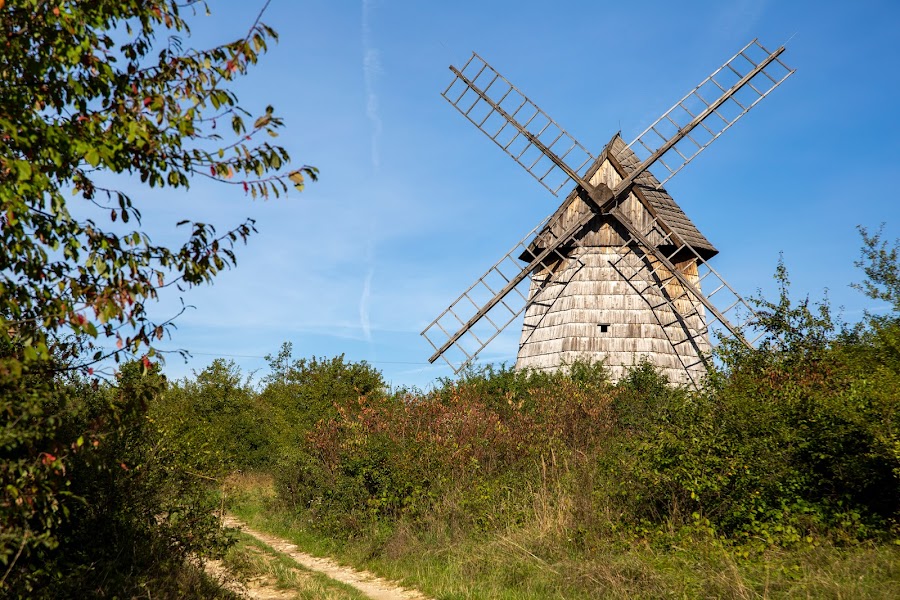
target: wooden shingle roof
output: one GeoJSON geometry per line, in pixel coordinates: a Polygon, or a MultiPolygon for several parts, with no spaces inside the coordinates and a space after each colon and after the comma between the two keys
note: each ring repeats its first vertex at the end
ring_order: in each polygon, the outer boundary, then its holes
{"type": "MultiPolygon", "coordinates": [[[[663,187],[659,187],[659,181],[648,169],[637,177],[632,187],[632,194],[646,209],[650,215],[657,216],[674,233],[674,237],[686,242],[697,251],[705,260],[719,253],[716,249],[697,228],[663,187]]],[[[590,181],[608,160],[620,178],[624,178],[634,171],[641,161],[627,146],[619,134],[616,134],[587,171],[584,178],[590,181]]],[[[529,256],[561,232],[562,227],[578,215],[590,209],[578,195],[577,190],[573,190],[551,218],[553,232],[547,231],[551,224],[535,238],[530,247],[522,256],[522,260],[530,260],[529,256]]],[[[588,231],[597,231],[597,225],[594,221],[609,221],[612,217],[599,215],[588,227],[588,231]]]]}
{"type": "MultiPolygon", "coordinates": [[[[718,253],[717,249],[707,240],[663,187],[659,187],[659,181],[648,169],[636,178],[634,188],[635,194],[657,215],[670,227],[676,235],[695,249],[706,259],[718,253]]],[[[640,164],[640,160],[626,145],[620,135],[616,134],[607,146],[608,154],[615,156],[619,164],[625,171],[624,176],[628,175],[640,164]]]]}

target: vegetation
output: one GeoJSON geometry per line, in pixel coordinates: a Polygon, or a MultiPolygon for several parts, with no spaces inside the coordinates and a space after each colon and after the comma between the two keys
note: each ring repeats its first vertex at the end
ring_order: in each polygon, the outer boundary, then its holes
{"type": "Polygon", "coordinates": [[[90,2],[0,1],[0,306],[0,594],[5,597],[170,596],[207,592],[204,581],[185,565],[185,557],[216,554],[225,544],[211,511],[211,490],[197,484],[215,479],[215,456],[194,453],[188,441],[173,442],[180,423],[158,418],[156,402],[166,385],[158,374],[152,342],[165,337],[172,320],[152,320],[146,308],[163,287],[185,289],[208,282],[235,262],[235,245],[255,232],[250,219],[220,234],[210,223],[182,221],[184,243],[170,247],[153,244],[138,209],[148,203],[124,190],[154,188],[186,189],[195,177],[207,177],[253,197],[277,195],[317,174],[311,166],[285,172],[289,157],[283,149],[259,138],[276,135],[282,123],[270,106],[254,115],[242,108],[230,85],[263,54],[276,33],[257,20],[242,39],[206,50],[185,50],[183,39],[191,34],[182,13],[206,7],[202,2],[166,0],[97,0],[90,2]],[[112,361],[122,365],[113,377],[112,361]]]}
{"type": "MultiPolygon", "coordinates": [[[[209,223],[182,222],[186,240],[176,247],[155,246],[141,224],[140,201],[121,190],[132,177],[151,187],[186,188],[196,176],[211,178],[255,196],[277,195],[317,174],[310,166],[287,172],[285,150],[257,139],[283,125],[270,107],[254,117],[240,106],[229,84],[256,62],[276,34],[256,21],[244,39],[203,51],[181,49],[189,28],[181,13],[198,5],[165,0],[103,0],[75,3],[0,0],[0,386],[0,592],[4,597],[228,597],[192,565],[223,554],[234,570],[265,571],[246,541],[230,553],[217,516],[224,506],[313,548],[337,553],[441,597],[762,596],[900,597],[900,246],[864,229],[859,290],[891,307],[852,326],[836,321],[828,303],[792,302],[786,270],[779,265],[780,298],[758,303],[765,340],[756,350],[725,342],[717,367],[700,390],[672,388],[647,364],[637,364],[623,381],[611,383],[602,365],[574,364],[567,373],[544,374],[489,367],[443,382],[434,392],[390,391],[372,366],[336,358],[293,359],[289,343],[269,360],[273,372],[256,387],[230,362],[217,360],[190,380],[167,382],[151,343],[166,336],[171,322],[151,320],[146,308],[162,288],[199,286],[235,263],[235,246],[255,232],[250,219],[220,235],[209,223]],[[231,133],[221,138],[216,122],[231,124],[231,133]]],[[[276,564],[271,574],[287,586],[293,567],[276,564]]]]}
{"type": "MultiPolygon", "coordinates": [[[[900,283],[897,248],[863,229],[862,290],[893,307],[852,326],[836,321],[827,302],[791,301],[787,271],[780,264],[775,275],[781,286],[777,301],[759,300],[759,326],[767,333],[757,350],[725,342],[717,369],[700,390],[670,387],[648,364],[637,364],[623,381],[610,383],[602,365],[574,364],[566,374],[547,374],[489,367],[446,381],[430,394],[406,390],[389,393],[375,369],[338,358],[291,361],[289,345],[271,360],[272,374],[258,392],[239,386],[235,366],[216,361],[192,381],[178,383],[179,392],[200,399],[232,382],[234,407],[217,409],[224,416],[251,410],[269,446],[261,461],[253,444],[235,446],[229,464],[266,475],[228,495],[230,509],[307,547],[341,555],[439,597],[748,596],[895,597],[900,591],[900,396],[900,283]]],[[[227,416],[209,427],[209,440],[238,435],[227,416]]]]}

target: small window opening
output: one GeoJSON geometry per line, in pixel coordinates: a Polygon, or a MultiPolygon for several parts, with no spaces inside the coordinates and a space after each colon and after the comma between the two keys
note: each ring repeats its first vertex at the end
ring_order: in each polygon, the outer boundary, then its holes
{"type": "Polygon", "coordinates": [[[602,333],[606,333],[608,332],[609,324],[599,324],[600,332],[602,333]]]}

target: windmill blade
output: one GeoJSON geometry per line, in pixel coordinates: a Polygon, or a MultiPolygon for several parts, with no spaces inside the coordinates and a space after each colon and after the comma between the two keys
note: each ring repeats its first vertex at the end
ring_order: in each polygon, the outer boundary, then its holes
{"type": "Polygon", "coordinates": [[[586,149],[536,105],[474,52],[462,69],[450,68],[456,76],[442,94],[453,106],[508,154],[555,196],[564,187],[569,188],[572,184],[572,173],[579,174],[596,159],[586,149]]]}
{"type": "MultiPolygon", "coordinates": [[[[668,309],[668,319],[660,318],[660,325],[671,341],[670,329],[681,328],[684,334],[672,345],[678,350],[677,346],[707,335],[716,321],[729,331],[737,330],[740,334],[739,339],[750,345],[755,344],[763,333],[751,329],[752,322],[758,316],[754,310],[703,257],[687,244],[683,244],[664,255],[673,264],[679,254],[678,262],[683,265],[690,262],[695,270],[693,288],[699,292],[701,285],[712,290],[701,296],[716,306],[717,310],[711,314],[712,320],[708,319],[705,303],[698,300],[700,293],[696,294],[678,282],[669,269],[653,254],[647,254],[644,245],[632,235],[617,249],[619,258],[611,262],[612,266],[641,296],[648,297],[647,291],[654,286],[664,293],[655,296],[664,297],[664,304],[650,307],[655,311],[664,308],[668,309]],[[695,331],[684,331],[685,323],[696,314],[701,316],[706,326],[695,331]],[[644,262],[646,271],[635,267],[634,261],[627,260],[629,253],[636,253],[646,258],[644,262]],[[717,315],[722,315],[726,320],[720,320],[717,315]]],[[[644,238],[654,235],[666,240],[672,240],[662,230],[654,219],[642,232],[644,238]]],[[[697,363],[684,363],[685,368],[689,369],[697,363]]],[[[687,356],[697,356],[696,352],[688,352],[687,356]]],[[[683,270],[690,269],[684,265],[683,270]]]]}
{"type": "Polygon", "coordinates": [[[642,159],[640,172],[658,163],[667,171],[660,183],[660,187],[690,162],[731,126],[795,72],[778,59],[785,49],[783,45],[771,53],[754,39],[675,104],[627,146],[642,159]]]}
{"type": "Polygon", "coordinates": [[[421,332],[436,352],[428,359],[431,364],[442,356],[456,374],[473,361],[476,356],[526,309],[529,294],[528,276],[541,265],[566,258],[561,250],[562,246],[573,241],[574,236],[595,216],[588,212],[575,221],[564,221],[564,215],[546,218],[520,241],[421,332]],[[531,254],[532,243],[539,235],[544,249],[536,255],[531,254]],[[520,257],[526,255],[533,257],[525,267],[520,257]]]}
{"type": "MultiPolygon", "coordinates": [[[[457,372],[470,361],[526,308],[528,297],[518,286],[550,257],[565,258],[561,250],[597,214],[610,214],[629,231],[627,244],[655,260],[668,280],[675,280],[692,306],[702,306],[735,337],[750,346],[739,325],[733,324],[726,313],[737,308],[753,313],[749,306],[687,242],[672,236],[672,228],[657,215],[653,223],[660,226],[659,235],[667,236],[679,249],[666,257],[648,233],[640,231],[616,206],[628,195],[637,179],[658,161],[669,172],[657,189],[794,72],[778,59],[784,47],[770,53],[754,39],[662,116],[627,147],[642,160],[612,190],[604,184],[592,185],[583,176],[597,160],[545,113],[475,53],[461,70],[450,67],[456,77],[442,95],[456,108],[555,195],[565,185],[575,183],[575,192],[591,208],[572,223],[542,223],[479,279],[422,332],[435,349],[429,363],[442,356],[457,372]],[[705,269],[704,278],[713,274],[719,285],[707,298],[670,260],[680,252],[690,252],[705,269]],[[517,253],[525,253],[541,230],[541,252],[524,268],[516,260],[517,253]],[[722,311],[710,298],[725,289],[737,299],[722,311]],[[711,89],[718,90],[714,101],[707,101],[711,89]],[[457,353],[457,359],[444,355],[453,348],[457,353]],[[700,133],[691,134],[698,126],[700,133]]],[[[678,296],[669,303],[677,309],[678,296]]]]}
{"type": "MultiPolygon", "coordinates": [[[[709,315],[738,340],[750,348],[760,335],[748,340],[743,330],[757,316],[752,308],[696,250],[683,240],[677,240],[661,229],[659,219],[653,219],[644,231],[640,231],[617,207],[610,211],[628,231],[630,236],[619,251],[624,257],[626,248],[635,249],[653,258],[652,277],[647,286],[665,287],[671,282],[676,282],[677,295],[663,289],[663,297],[670,298],[668,304],[678,319],[685,319],[690,316],[675,303],[685,299],[692,310],[699,311],[701,305],[709,311],[709,315]],[[698,266],[697,282],[691,282],[673,262],[676,256],[684,257],[685,253],[698,266]],[[663,240],[676,242],[674,251],[665,253],[658,247],[663,244],[650,242],[650,236],[661,236],[663,240]],[[707,295],[700,291],[700,285],[705,282],[708,286],[715,286],[707,295]]],[[[677,323],[669,323],[662,326],[668,327],[677,323]]]]}
{"type": "MultiPolygon", "coordinates": [[[[672,265],[667,265],[665,261],[684,263],[689,260],[697,271],[697,280],[685,288],[678,282],[671,288],[678,292],[672,297],[676,305],[685,305],[691,307],[685,312],[673,305],[669,307],[682,323],[687,320],[689,312],[700,312],[700,306],[708,308],[711,316],[740,341],[749,346],[755,342],[759,335],[748,341],[744,334],[748,324],[756,315],[748,304],[704,258],[704,254],[692,246],[687,236],[675,232],[667,220],[657,211],[665,209],[666,205],[657,200],[656,209],[650,213],[654,216],[638,233],[633,222],[628,219],[617,206],[609,210],[609,214],[617,219],[629,232],[619,250],[619,257],[625,257],[630,250],[646,255],[654,264],[645,280],[651,282],[656,280],[662,297],[670,295],[664,288],[669,280],[675,279],[675,275],[660,276],[660,271],[667,274],[672,265]],[[701,285],[712,292],[703,294],[701,285]],[[664,247],[672,249],[662,256],[664,247]]],[[[605,155],[622,180],[634,180],[634,186],[630,188],[636,195],[645,199],[645,206],[653,205],[652,196],[666,193],[651,172],[645,171],[637,178],[633,177],[638,158],[627,146],[619,150],[605,155]]],[[[675,324],[670,320],[661,323],[664,329],[675,324]]],[[[629,276],[620,272],[626,280],[631,281],[635,275],[629,276]]],[[[621,183],[615,186],[615,195],[622,187],[621,183]]],[[[617,263],[612,266],[618,270],[617,263]]]]}

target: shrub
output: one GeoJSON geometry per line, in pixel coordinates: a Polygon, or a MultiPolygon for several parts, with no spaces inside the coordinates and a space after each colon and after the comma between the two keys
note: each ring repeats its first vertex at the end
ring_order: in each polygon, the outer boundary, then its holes
{"type": "MultiPolygon", "coordinates": [[[[22,543],[20,555],[8,559],[4,594],[11,597],[76,597],[96,595],[135,595],[148,593],[177,595],[175,574],[183,569],[187,555],[203,557],[218,554],[227,545],[215,514],[215,490],[197,478],[192,457],[177,450],[149,417],[149,411],[166,385],[154,364],[145,375],[143,362],[123,364],[115,384],[89,384],[76,378],[48,383],[42,393],[40,435],[52,436],[57,449],[29,459],[30,448],[27,443],[18,446],[19,462],[6,454],[4,464],[40,464],[52,469],[42,482],[53,487],[52,523],[39,521],[47,537],[42,545],[29,547],[22,543]]],[[[31,518],[17,523],[23,537],[37,528],[34,522],[48,514],[35,503],[31,518]]],[[[35,498],[50,496],[33,488],[41,479],[31,477],[32,486],[19,489],[26,506],[35,498]]],[[[18,529],[3,531],[14,536],[18,529]]]]}
{"type": "Polygon", "coordinates": [[[243,377],[235,362],[216,359],[191,380],[186,379],[170,387],[158,402],[154,414],[161,426],[166,427],[170,439],[198,458],[198,464],[207,475],[217,477],[223,473],[239,470],[258,470],[270,465],[276,452],[277,425],[274,411],[243,377]]]}
{"type": "Polygon", "coordinates": [[[609,406],[609,386],[600,366],[584,370],[581,379],[561,374],[516,373],[505,368],[470,372],[459,382],[447,381],[429,397],[407,394],[362,396],[335,406],[336,417],[318,422],[308,436],[309,445],[289,468],[281,469],[277,479],[280,497],[295,509],[306,511],[319,526],[333,532],[355,533],[367,523],[392,522],[432,513],[452,496],[458,504],[453,518],[484,530],[505,517],[497,512],[500,497],[520,494],[538,481],[540,456],[554,451],[574,457],[576,448],[582,455],[600,436],[609,406]]]}

